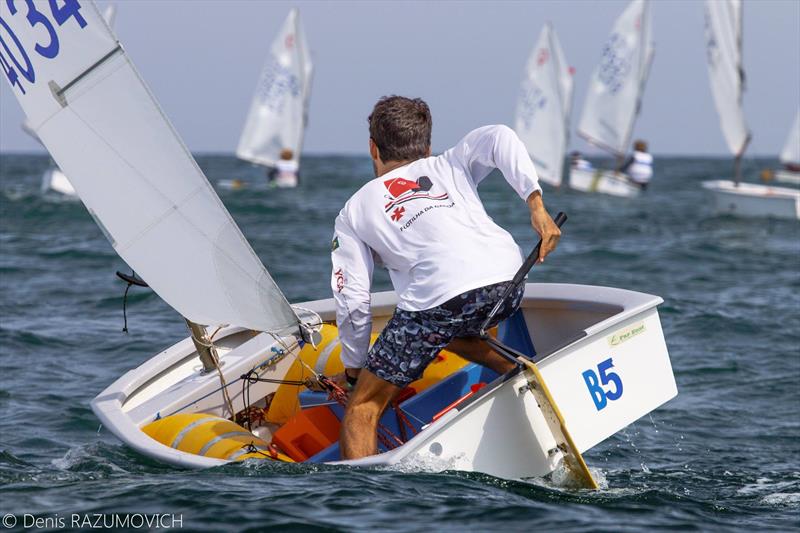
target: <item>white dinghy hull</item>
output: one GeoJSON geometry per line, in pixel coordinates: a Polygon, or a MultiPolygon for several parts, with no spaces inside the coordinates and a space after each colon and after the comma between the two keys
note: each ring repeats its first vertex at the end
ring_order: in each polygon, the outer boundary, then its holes
{"type": "Polygon", "coordinates": [[[800,220],[800,191],[784,187],[776,187],[750,183],[736,183],[730,180],[703,181],[702,186],[710,192],[714,200],[716,213],[747,217],[757,217],[800,220]]]}
{"type": "Polygon", "coordinates": [[[796,185],[800,185],[800,172],[793,171],[787,170],[779,170],[775,172],[775,180],[779,182],[791,184],[796,185]]]}
{"type": "MultiPolygon", "coordinates": [[[[522,306],[524,323],[536,349],[538,365],[567,423],[578,448],[584,452],[678,394],[656,308],[663,301],[655,296],[618,289],[563,284],[528,284],[522,306]]],[[[542,477],[557,468],[562,452],[555,447],[555,440],[532,395],[526,391],[527,381],[523,373],[516,371],[492,381],[472,397],[428,425],[401,446],[384,453],[346,464],[359,465],[389,465],[421,458],[424,464],[441,464],[443,468],[482,472],[504,478],[542,477]]],[[[183,452],[155,441],[142,432],[142,426],[178,411],[185,413],[205,413],[226,416],[215,373],[202,375],[192,343],[187,338],[122,377],[92,401],[92,408],[104,425],[124,442],[142,454],[173,465],[198,468],[217,466],[227,461],[183,452]]],[[[268,335],[230,327],[217,335],[222,369],[228,382],[269,359],[275,362],[262,377],[281,377],[294,358],[289,354],[279,354],[294,339],[283,339],[283,345],[268,335]]],[[[380,330],[393,312],[396,300],[394,293],[380,293],[373,296],[374,330],[380,330]]],[[[329,321],[336,315],[332,299],[301,304],[329,321]]],[[[227,388],[236,411],[244,407],[240,383],[227,388]]],[[[251,397],[261,397],[275,389],[275,384],[258,382],[251,390],[251,397]]]]}
{"type": "Polygon", "coordinates": [[[641,188],[631,182],[624,174],[608,170],[588,170],[570,169],[570,175],[569,184],[572,189],[584,192],[596,192],[621,197],[635,197],[640,194],[641,188]]]}

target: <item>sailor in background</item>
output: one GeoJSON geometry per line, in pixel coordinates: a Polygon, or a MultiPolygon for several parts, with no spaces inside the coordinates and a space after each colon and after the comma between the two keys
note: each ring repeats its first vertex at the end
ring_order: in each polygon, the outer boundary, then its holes
{"type": "Polygon", "coordinates": [[[298,177],[299,165],[298,161],[294,160],[294,152],[290,149],[286,148],[281,151],[280,158],[275,167],[270,169],[267,176],[269,183],[277,187],[286,188],[296,187],[299,181],[298,177]]]}
{"type": "Polygon", "coordinates": [[[410,383],[416,379],[447,345],[464,358],[503,373],[514,367],[477,338],[484,320],[496,304],[501,304],[492,326],[516,312],[525,288],[514,287],[511,298],[500,300],[523,261],[522,253],[512,236],[488,216],[478,194],[478,185],[496,168],[528,206],[531,225],[542,238],[540,261],[557,246],[560,231],[544,208],[536,171],[524,144],[512,129],[499,125],[478,128],[440,156],[431,156],[431,114],[426,102],[392,95],[378,101],[369,117],[369,147],[376,178],[363,185],[347,202],[336,219],[332,248],[332,284],[345,376],[355,387],[348,401],[342,425],[340,442],[343,459],[354,459],[377,453],[376,431],[379,418],[391,401],[410,383]],[[372,324],[370,294],[374,264],[378,261],[388,269],[399,302],[393,316],[370,348],[372,324]]]}
{"type": "Polygon", "coordinates": [[[638,185],[642,190],[646,189],[652,177],[653,171],[652,169],[653,159],[652,155],[648,153],[648,147],[646,142],[642,140],[636,140],[634,144],[634,152],[622,166],[620,171],[628,175],[631,181],[638,185]]]}
{"type": "Polygon", "coordinates": [[[593,167],[591,163],[587,160],[583,158],[582,154],[578,151],[573,151],[570,155],[571,159],[570,161],[571,169],[576,170],[592,171],[593,167]]]}

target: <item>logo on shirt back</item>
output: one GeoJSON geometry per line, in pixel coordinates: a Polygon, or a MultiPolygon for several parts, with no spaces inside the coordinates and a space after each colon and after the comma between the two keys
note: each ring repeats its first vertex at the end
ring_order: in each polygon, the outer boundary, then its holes
{"type": "Polygon", "coordinates": [[[447,192],[439,194],[433,191],[434,185],[431,179],[427,176],[421,176],[414,181],[399,177],[384,181],[384,185],[389,193],[385,197],[389,200],[384,207],[386,213],[391,213],[391,219],[396,222],[401,222],[407,209],[401,205],[416,200],[426,200],[437,201],[448,200],[449,196],[447,192]]]}

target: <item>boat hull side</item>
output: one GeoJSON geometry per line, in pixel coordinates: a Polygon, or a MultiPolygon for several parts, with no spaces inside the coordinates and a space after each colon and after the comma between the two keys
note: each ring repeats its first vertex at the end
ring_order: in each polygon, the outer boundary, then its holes
{"type": "Polygon", "coordinates": [[[705,181],[701,184],[710,193],[714,200],[716,213],[745,217],[773,218],[795,220],[800,219],[800,191],[784,187],[776,187],[750,183],[741,183],[737,186],[732,180],[714,180],[712,181],[705,181]]]}
{"type": "MultiPolygon", "coordinates": [[[[654,301],[653,307],[644,309],[620,322],[610,321],[587,329],[587,337],[548,356],[539,363],[542,374],[564,417],[577,447],[584,452],[671,399],[678,392],[654,301]],[[604,405],[599,409],[599,389],[605,396],[604,405]],[[619,379],[621,383],[619,390],[613,379],[619,379]],[[591,371],[595,377],[584,377],[591,371]]],[[[394,464],[406,460],[420,459],[423,464],[443,460],[448,468],[480,472],[504,478],[537,477],[547,475],[555,469],[562,455],[560,451],[551,452],[556,443],[532,394],[526,391],[527,380],[521,373],[498,384],[491,390],[459,409],[458,414],[450,414],[395,451],[349,463],[356,465],[394,464]]]]}
{"type": "Polygon", "coordinates": [[[588,171],[584,170],[570,169],[569,185],[572,189],[584,192],[594,192],[622,197],[637,197],[642,190],[625,178],[623,174],[606,170],[596,170],[588,171]]]}

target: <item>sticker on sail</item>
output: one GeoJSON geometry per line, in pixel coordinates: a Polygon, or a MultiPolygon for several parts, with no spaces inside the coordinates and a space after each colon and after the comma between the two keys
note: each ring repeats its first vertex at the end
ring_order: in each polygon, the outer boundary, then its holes
{"type": "Polygon", "coordinates": [[[646,331],[646,328],[644,322],[640,322],[619,331],[608,337],[607,339],[610,346],[616,346],[646,331]]]}

